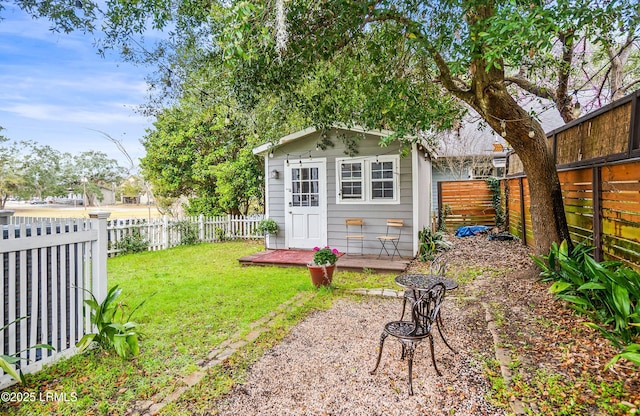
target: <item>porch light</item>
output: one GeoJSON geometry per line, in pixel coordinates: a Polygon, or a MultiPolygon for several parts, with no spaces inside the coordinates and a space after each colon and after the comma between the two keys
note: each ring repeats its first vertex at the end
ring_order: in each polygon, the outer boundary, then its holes
{"type": "Polygon", "coordinates": [[[271,179],[279,179],[279,171],[275,169],[273,170],[272,170],[270,175],[271,179]]]}

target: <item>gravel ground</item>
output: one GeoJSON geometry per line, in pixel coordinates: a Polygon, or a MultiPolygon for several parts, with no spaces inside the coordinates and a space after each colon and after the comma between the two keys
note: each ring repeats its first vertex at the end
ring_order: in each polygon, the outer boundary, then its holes
{"type": "MultiPolygon", "coordinates": [[[[459,281],[459,288],[447,294],[442,311],[445,322],[445,337],[458,353],[451,352],[434,332],[436,362],[443,375],[439,378],[432,366],[428,341],[418,346],[414,359],[414,396],[408,396],[408,364],[400,358],[400,344],[391,337],[386,340],[380,366],[376,374],[368,374],[375,364],[381,331],[386,322],[398,319],[401,311],[401,300],[396,298],[352,297],[337,300],[330,310],[316,312],[295,327],[288,336],[251,367],[245,384],[236,386],[210,410],[212,414],[235,415],[504,415],[506,410],[495,407],[488,401],[490,386],[482,371],[486,360],[496,358],[495,341],[520,360],[519,375],[526,383],[538,370],[550,371],[563,377],[565,382],[582,388],[569,396],[580,403],[586,414],[600,415],[609,413],[597,407],[594,398],[604,393],[612,383],[623,381],[625,394],[613,399],[640,408],[640,374],[631,366],[623,364],[605,372],[604,365],[616,352],[596,331],[585,326],[584,319],[554,300],[548,292],[549,284],[540,282],[526,247],[515,241],[493,241],[481,236],[462,238],[448,237],[456,244],[449,252],[449,276],[459,281]],[[580,380],[586,375],[600,385],[585,386],[580,380]]],[[[536,414],[558,414],[558,405],[545,402],[545,391],[531,384],[532,390],[511,404],[523,404],[536,414]]],[[[412,272],[428,271],[428,264],[413,262],[408,269],[412,272]]]]}
{"type": "MultiPolygon", "coordinates": [[[[386,322],[399,319],[401,304],[400,299],[372,297],[339,299],[330,310],[317,312],[295,327],[289,335],[251,368],[246,384],[236,387],[216,407],[216,413],[222,415],[401,415],[431,414],[436,415],[504,415],[505,411],[488,403],[489,383],[482,373],[483,360],[494,358],[493,339],[487,328],[484,308],[461,287],[461,291],[451,292],[445,301],[442,311],[445,323],[445,336],[457,353],[450,351],[435,332],[435,360],[443,375],[439,378],[432,366],[428,341],[419,344],[414,359],[413,396],[408,396],[408,370],[406,361],[400,359],[400,344],[391,337],[386,339],[380,366],[374,375],[368,374],[375,364],[381,331],[386,322]]],[[[513,242],[489,242],[484,238],[454,239],[456,246],[450,251],[452,266],[475,264],[479,267],[529,264],[525,249],[513,242]]],[[[409,271],[417,271],[429,266],[415,261],[409,271]]]]}
{"type": "Polygon", "coordinates": [[[438,377],[432,366],[428,341],[419,345],[414,358],[414,396],[408,396],[408,375],[407,362],[400,360],[400,344],[391,338],[386,339],[380,366],[374,375],[369,374],[375,363],[381,330],[387,321],[398,319],[401,309],[400,300],[369,297],[361,300],[341,299],[329,310],[315,313],[297,326],[283,342],[272,349],[251,369],[248,381],[244,385],[236,387],[218,407],[219,415],[385,415],[448,414],[454,408],[456,415],[500,415],[505,413],[486,402],[487,384],[481,372],[481,364],[474,358],[478,342],[487,343],[487,334],[478,334],[473,331],[459,331],[464,325],[461,311],[453,302],[445,301],[443,314],[447,327],[445,335],[458,353],[454,355],[436,334],[435,345],[437,364],[444,376],[438,377]]]}

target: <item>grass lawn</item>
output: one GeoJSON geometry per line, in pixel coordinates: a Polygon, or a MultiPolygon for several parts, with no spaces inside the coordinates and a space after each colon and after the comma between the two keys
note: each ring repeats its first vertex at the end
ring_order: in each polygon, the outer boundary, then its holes
{"type": "MultiPolygon", "coordinates": [[[[314,289],[305,268],[241,267],[236,259],[260,250],[261,244],[254,242],[229,242],[179,247],[164,251],[148,252],[111,258],[108,262],[109,286],[119,285],[123,290],[123,300],[132,307],[147,299],[132,319],[140,324],[143,334],[140,355],[131,360],[122,360],[113,352],[93,350],[60,362],[34,375],[28,375],[26,386],[16,385],[5,392],[35,393],[38,398],[53,393],[66,393],[67,401],[46,400],[21,403],[0,403],[0,414],[7,412],[19,415],[50,414],[124,414],[137,401],[148,400],[157,395],[163,397],[174,389],[178,379],[196,370],[198,361],[206,357],[210,351],[234,333],[248,333],[250,323],[267,315],[278,306],[301,292],[308,292],[310,300],[304,305],[288,312],[288,316],[262,337],[242,353],[244,366],[285,335],[288,329],[314,308],[327,306],[340,291],[314,289]]],[[[338,272],[334,279],[335,287],[393,287],[393,276],[362,273],[338,272]]],[[[226,377],[226,387],[218,390],[222,393],[234,382],[226,377]]],[[[212,386],[200,386],[207,391],[212,386]]]]}

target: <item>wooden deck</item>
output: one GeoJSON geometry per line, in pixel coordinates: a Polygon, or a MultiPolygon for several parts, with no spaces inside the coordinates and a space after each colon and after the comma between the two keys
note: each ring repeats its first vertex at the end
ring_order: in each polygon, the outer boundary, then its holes
{"type": "MultiPolygon", "coordinates": [[[[365,270],[372,271],[379,273],[395,273],[399,274],[405,271],[412,259],[404,258],[401,259],[396,255],[392,261],[391,256],[383,256],[379,258],[375,255],[353,255],[341,254],[336,264],[339,270],[357,271],[361,272],[365,270]]],[[[303,250],[291,250],[283,249],[281,250],[268,250],[251,255],[243,257],[239,259],[240,264],[244,266],[267,266],[290,267],[304,267],[312,261],[313,255],[313,251],[303,250]]]]}

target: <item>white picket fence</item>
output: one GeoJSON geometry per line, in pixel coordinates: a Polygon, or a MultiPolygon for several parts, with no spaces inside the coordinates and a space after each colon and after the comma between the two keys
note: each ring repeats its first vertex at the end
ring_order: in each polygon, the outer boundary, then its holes
{"type": "MultiPolygon", "coordinates": [[[[6,355],[18,354],[23,360],[19,366],[25,374],[36,372],[43,366],[63,357],[73,355],[76,351],[75,344],[92,327],[84,306],[89,290],[100,302],[107,294],[107,235],[106,230],[108,213],[92,213],[89,220],[73,219],[61,219],[37,221],[8,220],[5,216],[1,222],[0,255],[2,266],[0,292],[4,305],[0,310],[0,321],[3,326],[19,318],[28,317],[9,326],[0,335],[0,353],[6,355]],[[38,344],[48,344],[54,347],[55,351],[44,349],[27,349],[38,344]]],[[[8,375],[0,372],[0,389],[16,382],[8,375]]]]}
{"type": "MultiPolygon", "coordinates": [[[[24,373],[32,373],[60,358],[72,355],[76,352],[75,345],[85,333],[92,330],[88,312],[83,301],[92,293],[100,303],[107,294],[107,257],[118,253],[117,243],[128,236],[139,236],[148,241],[148,250],[159,250],[182,244],[187,237],[206,242],[240,239],[262,238],[256,227],[263,216],[249,218],[232,216],[208,217],[203,216],[176,220],[167,217],[149,220],[132,219],[126,220],[108,220],[109,212],[90,213],[90,219],[14,217],[12,211],[0,211],[0,258],[2,262],[0,293],[4,306],[0,311],[0,327],[23,317],[27,317],[7,327],[0,335],[0,355],[18,355],[23,359],[19,366],[24,373]],[[28,348],[38,344],[50,344],[56,351],[28,348]]],[[[0,390],[16,382],[9,375],[0,371],[0,390]]]]}
{"type": "MultiPolygon", "coordinates": [[[[210,217],[200,216],[196,217],[174,218],[166,216],[161,218],[143,219],[113,219],[107,221],[107,252],[110,257],[116,255],[124,250],[118,243],[129,237],[135,236],[146,242],[150,251],[162,250],[182,244],[189,238],[195,237],[199,242],[215,242],[239,239],[256,239],[265,237],[257,230],[258,223],[263,219],[263,215],[254,215],[250,217],[242,216],[227,215],[210,217]]],[[[12,224],[30,224],[34,223],[62,221],[58,218],[30,217],[14,217],[7,219],[12,224]]]]}
{"type": "Polygon", "coordinates": [[[257,215],[251,217],[227,215],[223,216],[209,217],[201,216],[176,219],[167,217],[151,219],[116,219],[108,221],[108,255],[115,255],[124,250],[117,244],[128,237],[135,236],[147,242],[149,251],[161,250],[180,245],[187,241],[196,240],[202,242],[216,242],[237,239],[254,239],[263,237],[256,228],[263,216],[257,215]]]}

